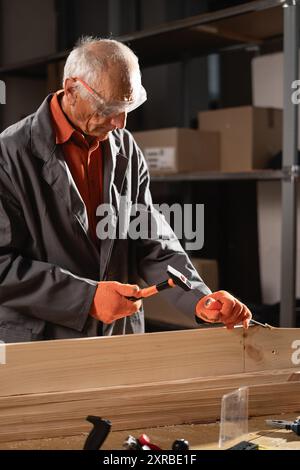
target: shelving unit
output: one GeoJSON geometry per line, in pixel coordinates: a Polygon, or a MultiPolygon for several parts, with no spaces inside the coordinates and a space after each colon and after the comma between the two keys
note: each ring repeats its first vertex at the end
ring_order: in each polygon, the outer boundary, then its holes
{"type": "Polygon", "coordinates": [[[188,175],[171,175],[167,177],[152,177],[153,181],[208,181],[253,180],[261,181],[278,180],[282,181],[282,209],[283,213],[281,263],[281,294],[280,327],[292,327],[296,325],[295,295],[296,273],[296,182],[300,174],[297,164],[298,122],[297,107],[291,101],[291,83],[298,78],[299,16],[300,5],[298,0],[258,0],[239,6],[162,25],[151,30],[125,36],[119,39],[130,44],[141,58],[144,66],[170,62],[182,58],[182,50],[187,50],[190,57],[215,52],[259,46],[262,52],[282,44],[282,36],[285,61],[284,66],[284,113],[283,136],[283,170],[266,170],[238,173],[220,173],[212,172],[188,175]]]}
{"type": "Polygon", "coordinates": [[[281,261],[281,294],[280,327],[292,327],[296,325],[295,293],[296,287],[296,184],[300,174],[297,164],[298,120],[297,106],[292,103],[290,96],[291,83],[298,78],[299,14],[300,6],[298,0],[258,0],[239,6],[174,22],[145,31],[119,38],[131,46],[142,59],[142,65],[146,66],[174,61],[183,56],[182,51],[188,51],[189,57],[228,50],[259,47],[262,52],[272,51],[274,47],[283,47],[285,60],[284,65],[284,113],[283,136],[283,170],[265,170],[237,173],[227,173],[207,172],[200,174],[173,175],[152,177],[152,181],[216,181],[249,180],[265,181],[278,180],[282,182],[282,209],[283,213],[281,261]]]}
{"type": "Polygon", "coordinates": [[[171,175],[152,175],[151,180],[156,182],[189,181],[223,181],[246,180],[268,181],[277,180],[282,180],[285,175],[285,172],[281,170],[253,170],[255,171],[243,172],[235,172],[231,173],[219,172],[216,171],[212,172],[190,173],[178,173],[171,175]]]}
{"type": "MultiPolygon", "coordinates": [[[[214,52],[220,52],[228,50],[247,48],[257,46],[268,49],[282,43],[283,19],[282,8],[283,0],[258,0],[241,5],[210,13],[198,15],[180,20],[174,21],[141,31],[119,37],[118,40],[127,43],[137,54],[143,67],[169,63],[182,59],[183,54],[188,51],[189,57],[196,57],[214,52]],[[268,45],[264,42],[268,41],[268,45]]],[[[0,76],[10,75],[19,76],[27,76],[40,78],[47,77],[47,64],[65,59],[70,51],[68,50],[56,54],[0,68],[0,76]]]]}
{"type": "MultiPolygon", "coordinates": [[[[270,52],[283,48],[285,60],[284,65],[284,114],[283,137],[283,170],[261,170],[238,173],[229,173],[207,172],[199,174],[181,174],[151,177],[154,182],[179,181],[222,181],[245,180],[270,181],[277,180],[282,182],[282,204],[283,216],[282,239],[281,280],[281,305],[280,322],[281,326],[290,327],[295,326],[296,238],[296,182],[299,178],[300,172],[297,163],[297,144],[298,140],[297,123],[298,116],[297,107],[290,99],[291,83],[298,78],[299,20],[300,0],[254,0],[241,5],[164,24],[145,30],[119,37],[118,39],[130,45],[139,57],[142,67],[163,64],[212,53],[257,47],[262,52],[270,52]]],[[[0,68],[0,78],[7,76],[19,76],[35,78],[46,78],[48,64],[65,59],[69,51],[64,51],[58,54],[0,68]]]]}

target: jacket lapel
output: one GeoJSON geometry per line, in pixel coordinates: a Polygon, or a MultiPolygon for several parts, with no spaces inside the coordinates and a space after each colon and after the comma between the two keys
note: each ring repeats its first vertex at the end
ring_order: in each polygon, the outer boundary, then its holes
{"type": "MultiPolygon", "coordinates": [[[[51,122],[51,117],[49,104],[53,95],[49,95],[44,101],[35,114],[32,124],[31,133],[31,141],[32,151],[34,155],[44,161],[42,175],[46,182],[56,191],[67,208],[73,214],[83,230],[91,248],[96,256],[99,257],[99,253],[94,244],[88,235],[88,219],[85,205],[78,191],[71,174],[65,162],[61,148],[55,142],[55,137],[51,122]]],[[[111,134],[108,140],[103,143],[103,160],[104,164],[103,187],[103,203],[110,204],[113,208],[115,212],[115,222],[116,228],[119,214],[120,200],[121,195],[128,163],[128,158],[120,151],[121,143],[117,133],[111,134]]],[[[109,261],[114,242],[114,239],[106,238],[101,241],[100,266],[100,279],[104,278],[106,269],[109,261]]]]}
{"type": "Polygon", "coordinates": [[[49,95],[35,114],[32,124],[31,133],[31,143],[33,154],[37,157],[44,161],[42,172],[42,176],[45,180],[59,196],[69,213],[73,215],[81,227],[88,242],[95,256],[99,257],[99,253],[93,242],[90,238],[88,232],[88,220],[86,208],[67,165],[65,161],[61,147],[56,144],[55,137],[51,123],[51,119],[49,103],[53,95],[49,95]]]}
{"type": "Polygon", "coordinates": [[[43,167],[42,172],[43,177],[47,183],[51,186],[53,190],[57,192],[66,206],[73,214],[78,221],[85,232],[88,233],[88,220],[86,208],[69,169],[64,159],[62,149],[58,146],[57,146],[51,158],[47,161],[43,167]]]}
{"type": "MultiPolygon", "coordinates": [[[[113,210],[115,215],[114,220],[114,224],[117,231],[120,204],[120,200],[126,172],[128,164],[128,158],[120,152],[120,144],[115,135],[111,134],[110,133],[109,140],[105,141],[103,147],[104,172],[103,183],[103,204],[109,204],[113,210]]],[[[100,267],[100,279],[104,279],[114,243],[114,238],[108,238],[108,237],[101,240],[100,267]]],[[[117,237],[117,232],[115,234],[117,237]]]]}

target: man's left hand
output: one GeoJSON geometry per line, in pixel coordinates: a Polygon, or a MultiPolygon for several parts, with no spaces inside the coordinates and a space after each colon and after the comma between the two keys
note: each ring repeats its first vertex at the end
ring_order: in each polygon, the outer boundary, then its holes
{"type": "Polygon", "coordinates": [[[232,329],[237,324],[243,323],[244,328],[248,329],[252,315],[249,308],[229,293],[225,291],[218,291],[201,298],[196,306],[196,315],[203,320],[210,323],[223,322],[228,329],[232,329]]]}

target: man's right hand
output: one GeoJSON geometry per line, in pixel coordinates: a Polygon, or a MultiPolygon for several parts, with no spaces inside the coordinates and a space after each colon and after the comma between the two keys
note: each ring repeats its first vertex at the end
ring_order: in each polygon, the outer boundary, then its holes
{"type": "Polygon", "coordinates": [[[91,305],[90,315],[106,324],[109,324],[123,317],[129,316],[137,312],[141,306],[141,300],[138,300],[140,288],[136,285],[124,284],[114,281],[101,281],[98,285],[92,306],[91,305]],[[128,300],[126,297],[136,297],[137,301],[128,300]]]}

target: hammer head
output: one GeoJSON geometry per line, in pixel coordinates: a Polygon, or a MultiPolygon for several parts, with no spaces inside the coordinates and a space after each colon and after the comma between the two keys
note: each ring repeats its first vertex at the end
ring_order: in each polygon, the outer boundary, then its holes
{"type": "Polygon", "coordinates": [[[167,271],[167,272],[170,277],[174,283],[175,284],[183,289],[183,290],[188,291],[192,290],[193,288],[191,284],[185,276],[174,268],[169,265],[168,264],[167,271]]]}

